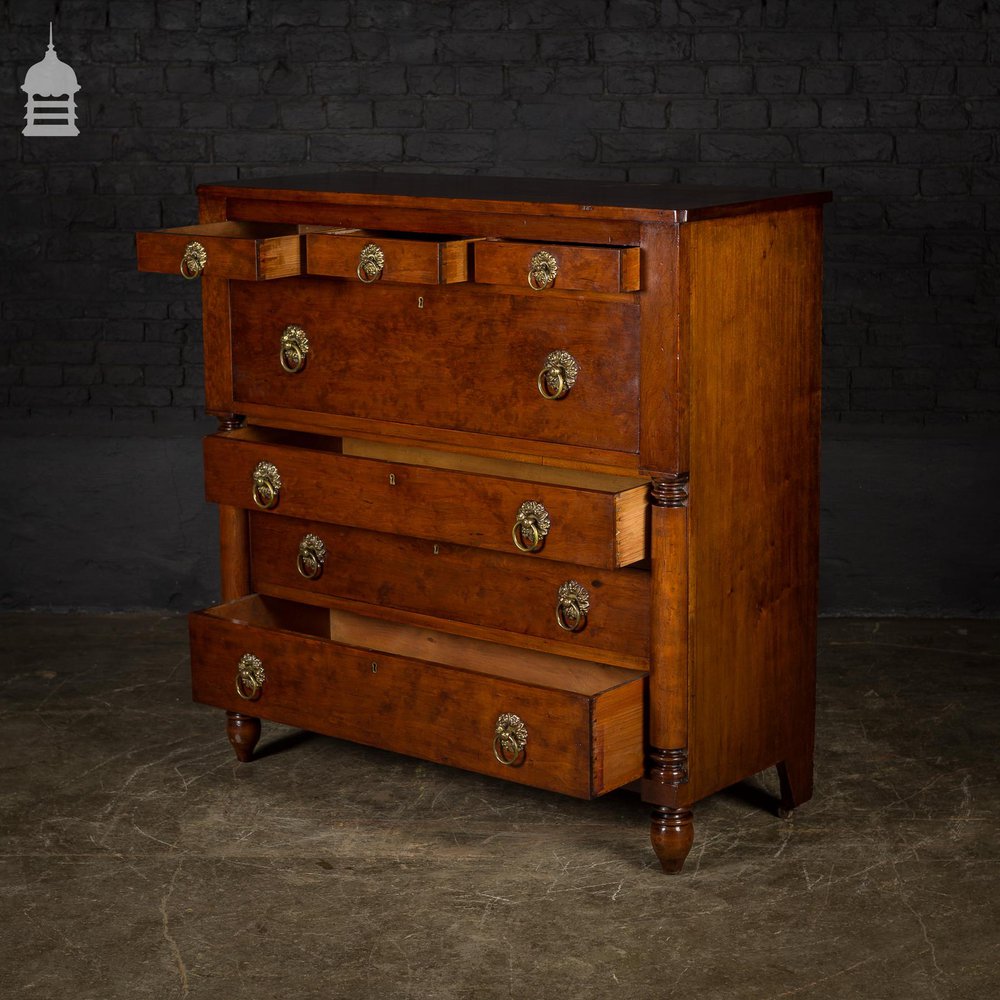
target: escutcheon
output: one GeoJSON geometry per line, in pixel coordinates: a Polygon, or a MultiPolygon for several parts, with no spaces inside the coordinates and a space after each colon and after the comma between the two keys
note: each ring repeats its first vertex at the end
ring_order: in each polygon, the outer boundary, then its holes
{"type": "Polygon", "coordinates": [[[315,580],[321,576],[327,553],[324,542],[316,534],[308,533],[303,536],[299,544],[297,559],[297,568],[300,575],[308,580],[315,580]]]}
{"type": "Polygon", "coordinates": [[[357,273],[358,278],[365,283],[373,283],[381,276],[385,261],[385,256],[381,248],[377,244],[371,243],[364,246],[360,252],[357,273]]]}
{"type": "Polygon", "coordinates": [[[180,264],[180,274],[187,279],[193,279],[198,277],[204,269],[207,263],[207,252],[201,242],[193,241],[185,245],[180,264]]]}
{"type": "Polygon", "coordinates": [[[310,345],[304,329],[296,325],[287,325],[284,330],[281,337],[279,357],[282,368],[290,374],[298,373],[304,368],[310,345]]]}
{"type": "Polygon", "coordinates": [[[540,549],[551,527],[551,519],[545,507],[538,501],[530,500],[522,503],[518,511],[515,523],[512,530],[512,538],[517,548],[523,552],[534,552],[540,549]]]}
{"type": "Polygon", "coordinates": [[[255,505],[265,510],[274,508],[278,503],[282,482],[279,472],[275,465],[269,462],[260,461],[254,469],[252,477],[252,497],[255,505]]]}
{"type": "Polygon", "coordinates": [[[266,678],[261,660],[252,653],[247,652],[238,660],[236,676],[236,692],[243,700],[256,701],[260,696],[266,678]]]}
{"type": "Polygon", "coordinates": [[[574,580],[569,580],[560,585],[557,596],[556,619],[560,628],[570,632],[579,632],[585,627],[590,604],[589,593],[580,583],[574,580]]]}
{"type": "Polygon", "coordinates": [[[497,719],[494,731],[493,749],[494,755],[498,762],[506,766],[514,766],[524,753],[528,738],[528,732],[524,723],[517,715],[510,713],[503,713],[497,719]]]}
{"type": "Polygon", "coordinates": [[[537,383],[538,392],[547,400],[556,400],[565,397],[576,382],[579,372],[579,366],[575,358],[565,350],[556,350],[549,353],[545,360],[543,368],[538,374],[537,383]]]}
{"type": "Polygon", "coordinates": [[[557,260],[549,251],[541,250],[533,255],[530,262],[527,278],[528,284],[533,290],[540,291],[550,287],[554,282],[559,269],[557,260]]]}

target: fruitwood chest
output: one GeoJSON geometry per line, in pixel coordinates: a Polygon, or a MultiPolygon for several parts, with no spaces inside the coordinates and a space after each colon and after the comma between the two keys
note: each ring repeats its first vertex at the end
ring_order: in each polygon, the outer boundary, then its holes
{"type": "Polygon", "coordinates": [[[777,765],[784,811],[811,795],[814,717],[822,193],[793,195],[675,186],[381,174],[335,174],[201,187],[199,224],[137,235],[138,268],[202,282],[206,409],[221,425],[204,443],[206,493],[220,510],[223,604],[190,616],[193,698],[227,712],[229,738],[240,761],[251,760],[263,718],[585,799],[633,785],[652,810],[651,843],[664,871],[679,871],[692,843],[694,802],[762,770],[777,765]]]}

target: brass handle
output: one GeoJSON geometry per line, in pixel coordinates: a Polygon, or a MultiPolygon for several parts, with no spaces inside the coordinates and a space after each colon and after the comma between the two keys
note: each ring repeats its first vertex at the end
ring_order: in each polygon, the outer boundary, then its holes
{"type": "Polygon", "coordinates": [[[385,256],[381,248],[373,242],[364,246],[360,252],[356,275],[363,283],[373,283],[381,276],[385,261],[385,256]]]}
{"type": "Polygon", "coordinates": [[[187,279],[197,278],[203,271],[207,263],[207,252],[202,244],[196,241],[192,241],[185,246],[180,263],[180,274],[187,279]]]}
{"type": "Polygon", "coordinates": [[[513,766],[525,751],[528,735],[527,729],[523,721],[516,715],[509,713],[503,713],[497,719],[494,731],[493,749],[494,755],[498,762],[506,766],[513,766]]]}
{"type": "Polygon", "coordinates": [[[287,373],[295,374],[304,368],[309,350],[309,342],[303,328],[295,325],[287,325],[281,336],[279,359],[282,367],[287,373]]]}
{"type": "Polygon", "coordinates": [[[541,250],[534,254],[530,262],[527,278],[529,286],[536,291],[544,290],[553,284],[558,272],[558,263],[556,258],[547,251],[541,250]]]}
{"type": "Polygon", "coordinates": [[[537,382],[538,391],[545,399],[552,400],[560,399],[566,396],[575,383],[579,374],[579,366],[575,358],[565,350],[556,350],[549,353],[545,360],[544,366],[538,375],[537,382]]]}
{"type": "Polygon", "coordinates": [[[300,541],[297,558],[297,569],[301,576],[311,581],[321,576],[327,553],[324,542],[316,535],[307,532],[300,541]]]}
{"type": "Polygon", "coordinates": [[[588,592],[578,581],[570,580],[563,583],[559,588],[556,609],[556,621],[560,628],[570,632],[580,632],[585,626],[590,605],[588,592]]]}
{"type": "Polygon", "coordinates": [[[260,697],[265,679],[265,674],[261,660],[250,652],[243,655],[238,662],[236,676],[236,692],[243,700],[254,701],[260,697]]]}
{"type": "Polygon", "coordinates": [[[253,482],[252,495],[254,503],[262,509],[272,509],[277,505],[282,484],[281,477],[275,465],[265,461],[260,461],[254,469],[252,478],[253,482]]]}
{"type": "Polygon", "coordinates": [[[539,501],[526,501],[520,505],[512,532],[512,538],[517,548],[523,552],[535,552],[541,548],[551,526],[551,519],[545,507],[539,501]]]}

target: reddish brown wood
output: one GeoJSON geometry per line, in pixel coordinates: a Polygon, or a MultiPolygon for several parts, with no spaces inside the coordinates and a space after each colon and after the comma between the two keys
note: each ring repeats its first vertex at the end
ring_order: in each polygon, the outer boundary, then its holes
{"type": "MultiPolygon", "coordinates": [[[[236,664],[248,649],[261,660],[266,677],[253,710],[260,717],[535,786],[586,798],[609,791],[608,776],[627,782],[641,770],[643,675],[614,667],[571,660],[523,651],[515,658],[503,647],[450,637],[451,643],[428,645],[418,630],[345,615],[331,619],[331,631],[350,634],[347,642],[247,622],[258,613],[244,602],[190,615],[194,699],[236,713],[245,705],[235,691],[236,664]],[[528,744],[517,766],[500,765],[493,753],[494,728],[499,714],[518,714],[528,729],[528,744]],[[593,716],[619,737],[607,764],[601,754],[608,747],[593,740],[593,716]],[[416,659],[410,650],[426,649],[438,662],[416,659]],[[610,691],[615,693],[613,704],[595,708],[610,691]],[[593,754],[602,757],[592,772],[593,754]]],[[[302,627],[302,619],[284,623],[280,604],[272,603],[264,618],[286,626],[302,627]]]]}
{"type": "Polygon", "coordinates": [[[360,281],[358,271],[362,250],[370,244],[376,245],[384,254],[384,265],[376,281],[382,283],[446,284],[467,281],[469,276],[469,241],[465,239],[433,239],[419,233],[407,238],[394,237],[377,231],[346,231],[310,234],[306,237],[307,269],[309,274],[332,276],[360,281]]]}
{"type": "Polygon", "coordinates": [[[259,740],[261,731],[261,723],[259,719],[234,711],[227,711],[227,735],[239,762],[250,762],[253,758],[254,750],[259,740]]]}
{"type": "Polygon", "coordinates": [[[474,280],[479,284],[509,285],[521,288],[530,287],[527,280],[533,256],[542,251],[556,258],[558,269],[552,285],[535,293],[542,295],[557,288],[593,292],[633,292],[639,289],[639,247],[593,247],[556,243],[545,244],[528,242],[482,241],[474,245],[474,280]]]}
{"type": "Polygon", "coordinates": [[[561,299],[556,307],[544,293],[514,294],[468,285],[414,288],[404,284],[306,278],[271,284],[240,283],[231,287],[236,408],[244,413],[252,403],[379,421],[396,421],[413,426],[490,434],[501,428],[518,438],[615,451],[635,452],[638,442],[638,365],[637,306],[629,300],[591,302],[585,298],[561,299]],[[567,350],[580,366],[576,382],[563,399],[546,400],[536,386],[550,352],[567,350]],[[304,328],[310,347],[304,369],[292,375],[282,369],[279,358],[282,331],[290,323],[304,328]]]}
{"type": "Polygon", "coordinates": [[[521,555],[525,560],[548,559],[612,568],[638,561],[645,554],[645,488],[623,479],[619,489],[602,485],[589,488],[523,482],[498,476],[472,474],[333,454],[303,446],[289,435],[285,444],[256,440],[248,430],[212,436],[204,439],[206,495],[213,502],[252,509],[253,471],[262,460],[277,466],[282,482],[278,503],[270,513],[335,522],[351,526],[517,554],[511,535],[523,502],[536,500],[548,510],[552,525],[540,551],[521,555]]]}
{"type": "Polygon", "coordinates": [[[691,811],[685,808],[657,807],[653,812],[651,828],[651,843],[664,874],[680,874],[693,842],[693,820],[691,811]]]}
{"type": "Polygon", "coordinates": [[[223,600],[228,601],[250,594],[250,553],[247,511],[232,505],[221,504],[219,510],[221,593],[223,600]]]}

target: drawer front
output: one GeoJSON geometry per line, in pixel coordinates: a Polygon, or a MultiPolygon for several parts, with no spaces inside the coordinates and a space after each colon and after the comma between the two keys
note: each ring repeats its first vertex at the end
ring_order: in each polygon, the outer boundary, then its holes
{"type": "Polygon", "coordinates": [[[404,238],[354,231],[309,234],[306,238],[307,273],[311,274],[347,278],[366,284],[380,282],[436,285],[463,282],[468,279],[470,241],[466,239],[415,235],[404,238]]]}
{"type": "Polygon", "coordinates": [[[475,281],[480,284],[509,285],[541,292],[552,289],[613,293],[638,291],[640,286],[640,249],[636,247],[609,247],[498,241],[477,242],[474,249],[475,281]]]}
{"type": "Polygon", "coordinates": [[[619,490],[564,486],[349,456],[290,445],[266,443],[254,438],[253,433],[213,434],[204,441],[206,497],[216,503],[250,509],[267,505],[267,512],[389,533],[518,554],[514,536],[516,526],[522,545],[537,542],[537,550],[520,554],[522,559],[540,558],[606,568],[627,565],[646,557],[647,489],[632,484],[619,490]]]}
{"type": "Polygon", "coordinates": [[[493,292],[463,284],[433,290],[314,279],[295,279],[268,286],[238,283],[231,288],[235,399],[240,402],[528,439],[634,454],[638,448],[638,306],[632,301],[593,301],[493,292]],[[284,352],[283,339],[289,326],[300,328],[307,351],[290,359],[284,352]]]}
{"type": "Polygon", "coordinates": [[[302,237],[297,226],[291,225],[226,221],[136,234],[138,270],[182,275],[188,278],[204,276],[255,281],[300,275],[302,268],[302,237]]]}
{"type": "Polygon", "coordinates": [[[448,544],[365,531],[336,525],[254,513],[250,517],[252,586],[263,593],[322,595],[381,608],[390,607],[417,614],[534,637],[557,651],[582,656],[617,653],[616,662],[645,669],[648,653],[649,577],[644,570],[603,571],[583,566],[540,561],[448,544]]]}
{"type": "MultiPolygon", "coordinates": [[[[624,784],[642,774],[642,675],[608,676],[609,687],[583,691],[536,685],[488,673],[489,645],[465,640],[469,650],[448,648],[447,657],[479,657],[478,670],[439,663],[376,648],[383,636],[366,637],[364,621],[354,616],[344,629],[354,643],[329,638],[338,632],[336,613],[331,613],[329,635],[321,623],[311,626],[316,635],[289,630],[281,616],[259,608],[259,597],[190,616],[193,693],[196,701],[425,759],[585,798],[624,784]],[[494,753],[498,718],[514,714],[525,728],[526,741],[508,767],[494,753]]],[[[503,757],[505,748],[498,742],[496,750],[503,757]]]]}

